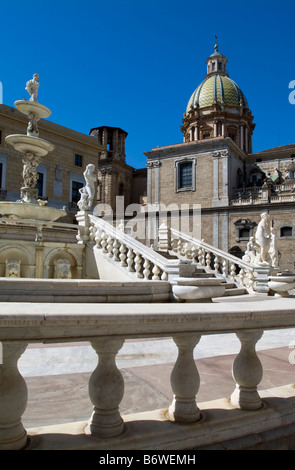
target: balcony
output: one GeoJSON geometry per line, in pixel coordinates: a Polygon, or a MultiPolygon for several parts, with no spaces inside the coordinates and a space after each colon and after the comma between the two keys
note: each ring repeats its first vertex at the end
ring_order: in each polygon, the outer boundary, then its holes
{"type": "Polygon", "coordinates": [[[268,203],[276,203],[295,202],[295,182],[287,182],[280,184],[273,184],[270,182],[261,186],[255,186],[239,188],[234,191],[234,194],[230,204],[235,206],[240,205],[256,205],[268,203]]]}
{"type": "MultiPolygon", "coordinates": [[[[294,298],[272,298],[261,296],[243,301],[217,301],[213,303],[187,304],[166,303],[124,304],[88,304],[5,302],[1,303],[0,330],[2,361],[0,368],[0,448],[39,450],[51,449],[144,450],[179,450],[233,448],[295,448],[295,389],[292,383],[274,389],[258,390],[263,376],[263,368],[255,347],[267,330],[295,329],[295,311],[294,298]],[[88,340],[98,357],[98,365],[93,371],[89,380],[89,401],[93,406],[93,412],[88,421],[60,424],[57,416],[55,425],[38,428],[24,429],[22,418],[27,406],[27,384],[18,369],[18,362],[28,345],[66,343],[67,345],[88,340]],[[117,355],[126,340],[173,337],[176,359],[170,375],[171,399],[163,409],[121,416],[120,404],[124,396],[124,378],[117,365],[117,355]],[[235,333],[241,347],[232,364],[233,386],[230,396],[200,403],[198,399],[201,378],[195,356],[202,336],[235,333]]],[[[219,388],[221,384],[216,382],[214,387],[219,388]]]]}

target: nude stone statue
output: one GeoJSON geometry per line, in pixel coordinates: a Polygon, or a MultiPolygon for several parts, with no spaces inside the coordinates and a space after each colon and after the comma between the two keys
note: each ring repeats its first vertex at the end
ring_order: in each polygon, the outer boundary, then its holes
{"type": "Polygon", "coordinates": [[[261,264],[268,264],[270,260],[269,254],[271,238],[271,233],[270,216],[266,211],[261,214],[261,220],[258,225],[255,236],[256,242],[258,246],[257,262],[261,264]]]}
{"type": "Polygon", "coordinates": [[[94,173],[95,169],[95,165],[91,164],[90,164],[88,165],[87,165],[86,169],[83,174],[85,179],[86,185],[82,188],[79,190],[81,195],[81,197],[78,203],[78,206],[80,210],[90,210],[92,206],[94,198],[95,192],[95,188],[96,176],[94,173]]]}
{"type": "Polygon", "coordinates": [[[244,255],[242,259],[247,262],[254,264],[255,264],[257,249],[257,245],[253,236],[251,236],[247,244],[247,248],[244,255]]]}
{"type": "Polygon", "coordinates": [[[26,85],[26,90],[30,95],[30,101],[37,101],[38,90],[39,86],[39,81],[38,83],[39,76],[38,74],[34,74],[32,79],[27,82],[26,85]]]}

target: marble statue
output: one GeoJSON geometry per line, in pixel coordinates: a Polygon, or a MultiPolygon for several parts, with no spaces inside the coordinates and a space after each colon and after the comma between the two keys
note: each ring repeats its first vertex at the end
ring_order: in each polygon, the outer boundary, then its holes
{"type": "Polygon", "coordinates": [[[29,120],[27,128],[27,135],[32,136],[38,137],[39,136],[39,132],[37,124],[39,120],[39,117],[32,113],[30,113],[28,114],[29,120]]]}
{"type": "Polygon", "coordinates": [[[38,78],[39,80],[39,76],[38,74],[34,74],[32,79],[27,82],[26,85],[26,90],[29,94],[30,96],[30,101],[38,101],[37,98],[39,85],[38,78]]]}
{"type": "Polygon", "coordinates": [[[40,163],[40,157],[29,153],[25,155],[24,155],[22,161],[23,159],[23,178],[24,186],[27,187],[31,187],[29,188],[35,187],[36,184],[38,180],[38,174],[36,170],[36,168],[40,163]]]}
{"type": "Polygon", "coordinates": [[[82,188],[79,191],[81,195],[80,199],[78,203],[78,206],[80,210],[90,210],[92,206],[94,198],[95,192],[95,188],[96,176],[94,173],[95,169],[95,165],[91,164],[88,164],[83,174],[85,179],[86,185],[82,188]]]}
{"type": "Polygon", "coordinates": [[[260,264],[268,264],[270,260],[269,255],[270,246],[271,238],[271,233],[270,216],[266,211],[261,214],[261,220],[258,225],[255,236],[255,240],[258,246],[258,250],[257,258],[256,262],[260,264]]]}
{"type": "Polygon", "coordinates": [[[276,240],[276,237],[273,226],[272,228],[271,226],[271,236],[269,253],[272,267],[278,267],[278,256],[276,240]]]}
{"type": "Polygon", "coordinates": [[[251,237],[250,238],[248,244],[247,242],[247,247],[244,255],[242,258],[243,260],[252,264],[255,264],[257,253],[257,245],[253,236],[251,237]]]}

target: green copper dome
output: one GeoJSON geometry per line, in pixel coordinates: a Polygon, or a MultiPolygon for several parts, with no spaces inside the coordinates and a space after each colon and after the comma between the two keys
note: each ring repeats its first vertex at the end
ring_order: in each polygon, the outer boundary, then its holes
{"type": "Polygon", "coordinates": [[[197,107],[200,109],[212,106],[219,104],[228,107],[238,108],[241,106],[248,109],[248,104],[244,94],[236,83],[226,75],[215,73],[208,75],[205,79],[197,88],[192,95],[187,105],[186,114],[190,111],[191,107],[197,107]]]}

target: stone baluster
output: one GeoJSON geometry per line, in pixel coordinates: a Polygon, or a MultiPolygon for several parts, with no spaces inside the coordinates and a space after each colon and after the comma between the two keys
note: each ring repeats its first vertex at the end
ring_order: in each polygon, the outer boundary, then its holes
{"type": "Polygon", "coordinates": [[[144,266],[144,269],[143,274],[145,279],[149,279],[151,269],[151,265],[150,261],[146,258],[145,257],[143,268],[144,266]]]}
{"type": "Polygon", "coordinates": [[[107,239],[107,248],[106,246],[108,254],[108,255],[110,258],[113,257],[113,246],[114,240],[110,235],[107,239]]]}
{"type": "Polygon", "coordinates": [[[236,272],[236,267],[235,263],[231,263],[230,266],[230,278],[233,279],[235,278],[236,272]]]}
{"type": "Polygon", "coordinates": [[[127,257],[127,261],[128,269],[127,267],[128,272],[134,272],[133,263],[134,265],[134,256],[135,256],[132,248],[128,248],[127,257]]]}
{"type": "Polygon", "coordinates": [[[134,260],[135,264],[135,269],[138,278],[143,278],[143,275],[141,271],[142,267],[142,259],[140,253],[137,252],[134,260]]]}
{"type": "Polygon", "coordinates": [[[26,349],[27,343],[21,342],[3,341],[1,349],[0,374],[0,450],[17,450],[22,448],[26,445],[27,439],[27,434],[21,421],[21,417],[26,409],[27,403],[27,387],[25,381],[19,372],[17,365],[18,360],[26,349]]]}
{"type": "Polygon", "coordinates": [[[198,250],[196,246],[192,246],[191,257],[191,258],[194,264],[196,262],[196,258],[198,254],[198,250]]]}
{"type": "Polygon", "coordinates": [[[228,269],[228,264],[226,259],[223,259],[222,266],[222,272],[223,276],[227,277],[228,269]]]}
{"type": "Polygon", "coordinates": [[[199,420],[201,416],[196,401],[196,395],[199,389],[200,383],[200,379],[194,358],[193,353],[195,347],[198,343],[202,335],[193,334],[189,335],[172,337],[178,348],[178,357],[171,374],[170,381],[174,396],[173,400],[169,408],[168,414],[171,419],[178,422],[194,422],[199,420]]]}
{"type": "Polygon", "coordinates": [[[247,275],[246,273],[248,287],[253,290],[255,281],[255,278],[254,273],[249,270],[247,270],[247,275]]]}
{"type": "Polygon", "coordinates": [[[214,270],[217,274],[219,272],[220,262],[219,257],[217,256],[215,256],[214,261],[214,270]]]}
{"type": "Polygon", "coordinates": [[[206,254],[206,267],[209,269],[211,269],[211,254],[212,253],[208,252],[206,254]]]}
{"type": "Polygon", "coordinates": [[[189,258],[191,250],[190,248],[190,244],[187,242],[186,241],[183,245],[183,247],[181,251],[181,255],[185,257],[185,258],[189,258]]]}
{"type": "Polygon", "coordinates": [[[166,281],[168,280],[168,275],[166,271],[163,271],[161,275],[161,280],[166,281]]]}
{"type": "Polygon", "coordinates": [[[115,238],[113,245],[113,259],[116,261],[120,261],[119,255],[120,243],[117,238],[116,240],[115,238]]]}
{"type": "Polygon", "coordinates": [[[89,238],[90,242],[93,242],[95,239],[96,233],[98,229],[93,223],[90,223],[89,232],[89,238]]]}
{"type": "Polygon", "coordinates": [[[118,352],[124,344],[124,340],[119,338],[107,338],[103,337],[90,342],[99,357],[98,365],[91,375],[89,382],[89,396],[94,406],[92,415],[88,424],[86,432],[99,437],[111,437],[116,436],[122,433],[124,426],[122,418],[119,412],[119,405],[124,395],[124,380],[121,373],[117,368],[115,359],[118,352]]]}
{"type": "Polygon", "coordinates": [[[199,257],[200,263],[202,266],[205,266],[205,250],[202,248],[200,248],[200,253],[199,257]]]}
{"type": "Polygon", "coordinates": [[[94,226],[94,229],[96,229],[94,232],[94,240],[97,247],[97,248],[101,249],[102,247],[101,248],[102,235],[101,230],[97,227],[94,226]]]}
{"type": "Polygon", "coordinates": [[[241,345],[240,351],[233,364],[233,369],[232,371],[233,377],[236,382],[236,387],[231,396],[231,403],[237,407],[246,410],[256,410],[262,407],[262,401],[257,391],[257,387],[261,380],[263,375],[263,369],[260,361],[257,355],[255,348],[257,341],[262,337],[263,331],[259,330],[246,330],[236,334],[240,341],[241,345]]]}
{"type": "Polygon", "coordinates": [[[173,252],[177,252],[178,250],[178,240],[174,238],[171,238],[171,249],[173,252]]]}
{"type": "Polygon", "coordinates": [[[107,253],[107,238],[108,240],[107,234],[103,231],[101,235],[101,243],[102,251],[103,253],[107,253]]]}
{"type": "Polygon", "coordinates": [[[126,267],[127,265],[126,259],[127,257],[127,253],[126,255],[127,250],[126,245],[122,243],[119,250],[120,252],[119,259],[120,257],[120,262],[121,266],[126,267]]]}
{"type": "Polygon", "coordinates": [[[153,276],[152,275],[152,280],[160,280],[160,272],[161,272],[160,268],[156,265],[155,264],[152,270],[153,276]]]}
{"type": "Polygon", "coordinates": [[[177,245],[177,251],[180,255],[181,254],[182,248],[182,243],[183,243],[181,239],[179,239],[177,245]]]}

